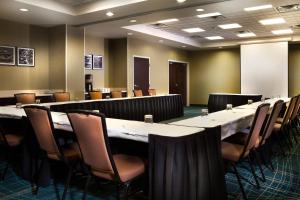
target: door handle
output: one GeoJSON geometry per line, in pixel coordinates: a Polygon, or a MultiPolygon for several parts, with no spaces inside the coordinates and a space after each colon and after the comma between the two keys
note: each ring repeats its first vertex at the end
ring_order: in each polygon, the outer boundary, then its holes
{"type": "Polygon", "coordinates": [[[178,84],[176,82],[175,86],[178,87],[178,84]]]}

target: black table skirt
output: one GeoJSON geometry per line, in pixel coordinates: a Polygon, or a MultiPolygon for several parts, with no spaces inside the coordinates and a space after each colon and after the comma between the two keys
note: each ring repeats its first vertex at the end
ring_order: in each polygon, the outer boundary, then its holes
{"type": "Polygon", "coordinates": [[[77,103],[70,103],[58,105],[54,105],[50,106],[50,110],[60,112],[66,112],[70,110],[100,110],[100,112],[105,114],[106,117],[121,119],[143,121],[144,119],[144,115],[149,114],[153,114],[154,122],[158,122],[175,118],[183,116],[184,111],[182,99],[181,95],[171,95],[169,96],[162,96],[150,97],[121,99],[113,100],[102,100],[89,102],[77,103]]]}
{"type": "Polygon", "coordinates": [[[220,146],[220,127],[212,129],[208,129],[203,133],[195,134],[177,138],[158,136],[151,135],[149,139],[149,199],[152,200],[201,200],[203,199],[208,200],[227,199],[225,183],[225,178],[220,146]]]}
{"type": "Polygon", "coordinates": [[[248,100],[253,100],[253,102],[261,101],[262,95],[258,95],[236,94],[210,94],[209,97],[208,103],[208,107],[209,113],[215,112],[226,109],[226,105],[228,104],[232,104],[233,106],[234,107],[246,104],[248,103],[248,100]]]}

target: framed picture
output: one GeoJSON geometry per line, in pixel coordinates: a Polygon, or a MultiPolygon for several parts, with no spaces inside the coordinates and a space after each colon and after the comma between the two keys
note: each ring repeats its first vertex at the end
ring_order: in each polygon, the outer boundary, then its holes
{"type": "Polygon", "coordinates": [[[92,69],[93,63],[93,55],[86,55],[85,58],[85,69],[92,69]]]}
{"type": "Polygon", "coordinates": [[[35,50],[32,48],[17,48],[18,64],[17,62],[18,66],[27,66],[34,67],[35,65],[35,50]]]}
{"type": "Polygon", "coordinates": [[[15,47],[7,46],[0,46],[0,65],[15,65],[15,47]]]}
{"type": "Polygon", "coordinates": [[[93,69],[98,70],[99,69],[103,69],[103,63],[102,60],[103,62],[103,57],[98,55],[99,56],[94,55],[93,58],[93,69]]]}

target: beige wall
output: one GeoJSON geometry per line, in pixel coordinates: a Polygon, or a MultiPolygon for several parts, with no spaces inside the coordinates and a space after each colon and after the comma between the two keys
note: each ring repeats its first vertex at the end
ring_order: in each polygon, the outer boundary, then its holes
{"type": "Polygon", "coordinates": [[[209,50],[195,51],[190,53],[190,104],[207,104],[208,98],[209,93],[218,92],[240,93],[240,51],[239,47],[234,49],[209,50]]]}
{"type": "Polygon", "coordinates": [[[145,41],[138,39],[128,38],[127,74],[127,81],[128,79],[127,90],[129,91],[129,95],[132,95],[133,83],[133,75],[134,71],[133,64],[134,66],[133,60],[133,56],[141,56],[150,58],[150,87],[156,89],[158,94],[164,94],[169,92],[169,64],[168,60],[174,60],[188,62],[188,57],[187,52],[174,48],[159,44],[160,43],[153,43],[145,41]]]}
{"type": "Polygon", "coordinates": [[[86,70],[85,68],[85,74],[92,74],[93,76],[93,88],[95,89],[99,89],[104,87],[104,82],[105,71],[107,66],[106,61],[107,59],[105,55],[104,54],[104,39],[100,37],[91,36],[89,35],[85,35],[85,55],[91,54],[95,55],[99,55],[103,56],[103,64],[104,70],[86,70]]]}
{"type": "Polygon", "coordinates": [[[66,53],[65,49],[66,43],[66,25],[61,25],[55,27],[49,28],[49,60],[49,88],[52,89],[60,89],[65,90],[66,88],[66,72],[65,68],[66,64],[66,53]]]}
{"type": "Polygon", "coordinates": [[[48,32],[46,28],[18,23],[2,20],[0,20],[0,27],[2,27],[0,33],[0,45],[14,46],[19,47],[27,47],[35,49],[35,67],[28,67],[6,66],[0,66],[0,90],[15,90],[38,89],[49,89],[49,63],[48,32]]]}
{"type": "Polygon", "coordinates": [[[114,88],[126,88],[127,84],[127,40],[128,39],[125,38],[121,39],[112,39],[108,40],[108,49],[109,65],[107,69],[108,69],[108,79],[109,87],[114,88]]]}
{"type": "Polygon", "coordinates": [[[82,28],[78,28],[69,26],[68,25],[67,30],[66,61],[66,70],[67,74],[66,78],[67,90],[71,95],[71,99],[84,99],[84,44],[84,29],[82,28]]]}
{"type": "Polygon", "coordinates": [[[289,63],[288,76],[289,84],[288,82],[289,88],[289,96],[292,96],[300,94],[300,44],[289,44],[289,63]]]}

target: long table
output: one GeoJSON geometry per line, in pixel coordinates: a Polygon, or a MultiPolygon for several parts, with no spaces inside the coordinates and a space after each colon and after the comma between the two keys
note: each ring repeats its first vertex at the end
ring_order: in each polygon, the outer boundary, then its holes
{"type": "Polygon", "coordinates": [[[208,109],[210,113],[219,111],[225,109],[227,104],[232,104],[233,106],[234,107],[242,105],[247,104],[248,100],[253,100],[253,102],[261,101],[262,95],[258,94],[244,94],[224,93],[211,93],[210,95],[209,93],[208,108],[208,109]]]}
{"type": "Polygon", "coordinates": [[[168,95],[148,96],[110,99],[92,100],[76,101],[49,103],[41,104],[45,106],[49,107],[51,111],[62,112],[66,112],[70,110],[100,110],[100,112],[104,113],[106,117],[121,119],[143,121],[146,114],[152,114],[154,122],[158,122],[171,119],[183,116],[184,112],[183,108],[184,109],[181,95],[175,94],[168,95]]]}
{"type": "Polygon", "coordinates": [[[221,126],[221,139],[224,139],[250,126],[252,122],[257,107],[263,103],[270,103],[271,107],[273,107],[274,103],[280,99],[287,103],[290,99],[288,98],[272,98],[274,99],[269,99],[263,102],[257,102],[236,107],[230,110],[224,110],[208,114],[209,115],[195,117],[170,123],[172,125],[191,127],[211,128],[212,127],[221,126]]]}

